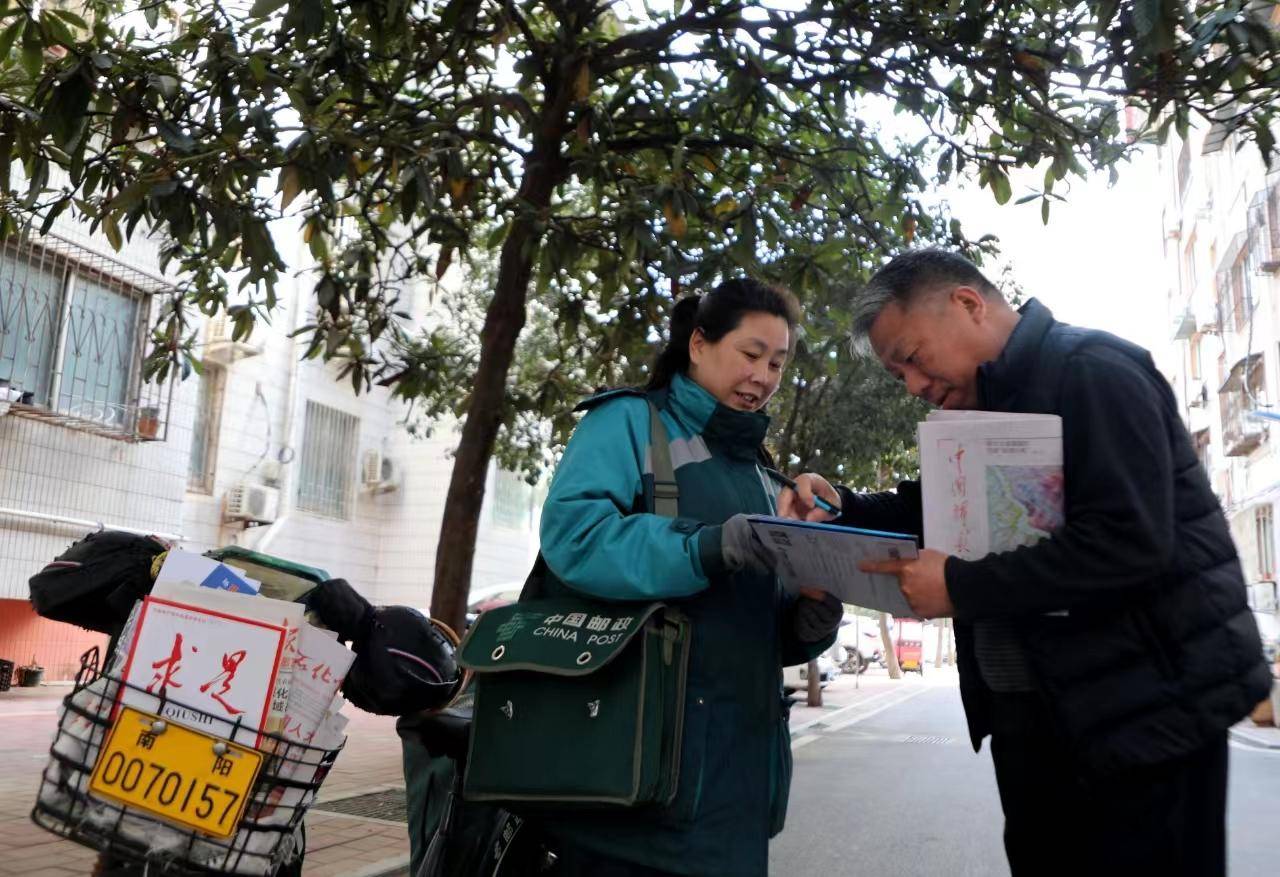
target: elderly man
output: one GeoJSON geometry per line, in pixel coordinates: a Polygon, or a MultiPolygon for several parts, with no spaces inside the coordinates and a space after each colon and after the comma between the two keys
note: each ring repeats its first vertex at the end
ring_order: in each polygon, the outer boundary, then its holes
{"type": "MultiPolygon", "coordinates": [[[[1064,325],[1034,298],[1016,312],[971,262],[947,251],[925,249],[901,254],[876,273],[859,301],[856,330],[909,393],[944,408],[1061,415],[1063,425],[1066,523],[1040,544],[969,561],[926,549],[913,561],[885,562],[868,569],[895,574],[910,605],[923,617],[955,617],[962,695],[975,751],[988,734],[1005,820],[1005,845],[1013,875],[1104,874],[1216,875],[1225,873],[1226,731],[1268,693],[1270,679],[1227,524],[1178,415],[1174,397],[1146,351],[1108,334],[1064,325]]],[[[841,505],[839,523],[919,534],[922,526],[919,483],[903,483],[895,493],[859,494],[805,474],[780,503],[780,513],[817,520],[828,516],[813,506],[814,492],[841,505]]]]}

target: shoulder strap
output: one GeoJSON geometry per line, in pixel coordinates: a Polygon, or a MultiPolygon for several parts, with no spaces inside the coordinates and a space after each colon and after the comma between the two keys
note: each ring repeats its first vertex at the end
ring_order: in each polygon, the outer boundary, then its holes
{"type": "Polygon", "coordinates": [[[670,446],[666,431],[661,421],[658,409],[651,398],[648,402],[650,413],[650,453],[653,471],[654,484],[652,513],[673,518],[678,516],[678,504],[679,492],[671,459],[670,446]]]}

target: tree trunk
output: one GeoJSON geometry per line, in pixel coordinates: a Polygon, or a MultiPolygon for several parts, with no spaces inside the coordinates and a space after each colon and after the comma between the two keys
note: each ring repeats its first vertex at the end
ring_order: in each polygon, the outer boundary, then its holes
{"type": "Polygon", "coordinates": [[[935,622],[935,628],[937,632],[934,666],[939,669],[942,666],[944,658],[944,643],[947,633],[946,619],[940,619],[935,622]]]}
{"type": "Polygon", "coordinates": [[[813,707],[820,707],[823,705],[822,698],[822,693],[818,661],[815,659],[809,661],[807,667],[807,705],[813,707]]]}
{"type": "Polygon", "coordinates": [[[497,281],[481,333],[480,356],[450,480],[438,543],[430,615],[461,632],[464,624],[486,476],[505,405],[506,382],[519,335],[525,323],[528,286],[544,235],[546,213],[554,189],[567,177],[567,164],[561,152],[573,90],[570,77],[578,65],[568,60],[561,65],[561,80],[552,84],[526,166],[517,201],[526,206],[514,219],[500,255],[497,281]]]}
{"type": "Polygon", "coordinates": [[[785,470],[790,465],[789,461],[792,454],[795,442],[794,434],[801,403],[807,391],[809,384],[806,382],[796,388],[793,397],[792,404],[785,429],[781,437],[778,464],[779,468],[785,470]]]}
{"type": "Polygon", "coordinates": [[[955,666],[956,662],[955,652],[954,623],[952,619],[948,618],[945,622],[947,641],[947,664],[950,666],[955,666]]]}
{"type": "Polygon", "coordinates": [[[879,626],[882,639],[882,646],[890,678],[895,679],[901,679],[902,673],[888,626],[889,613],[881,612],[879,616],[879,626]]]}

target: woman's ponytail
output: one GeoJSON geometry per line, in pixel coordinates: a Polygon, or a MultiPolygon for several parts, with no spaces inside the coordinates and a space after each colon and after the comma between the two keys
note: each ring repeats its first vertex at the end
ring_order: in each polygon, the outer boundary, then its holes
{"type": "Polygon", "coordinates": [[[657,358],[653,366],[647,389],[657,389],[669,385],[676,374],[687,372],[689,365],[689,343],[693,333],[697,327],[697,320],[701,297],[696,294],[682,298],[676,302],[670,317],[669,340],[657,358]]]}

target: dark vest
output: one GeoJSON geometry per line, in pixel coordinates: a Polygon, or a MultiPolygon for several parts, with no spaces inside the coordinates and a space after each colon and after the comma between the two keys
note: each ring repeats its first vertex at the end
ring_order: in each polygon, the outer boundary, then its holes
{"type": "MultiPolygon", "coordinates": [[[[1166,431],[1173,462],[1176,547],[1172,569],[1119,601],[1019,621],[1019,631],[1037,682],[1082,769],[1100,772],[1163,761],[1199,749],[1249,712],[1271,689],[1270,671],[1263,659],[1258,631],[1248,606],[1239,560],[1223,513],[1178,414],[1173,393],[1145,350],[1107,333],[1058,324],[1034,299],[1023,310],[1022,352],[1014,386],[984,385],[984,408],[1021,413],[1062,413],[1064,373],[1072,355],[1089,345],[1103,345],[1130,358],[1148,375],[1168,414],[1154,427],[1166,431]]],[[[964,697],[975,747],[988,730],[986,696],[973,663],[971,630],[957,623],[964,697]]],[[[1065,453],[1071,454],[1072,427],[1064,424],[1065,453]]]]}

